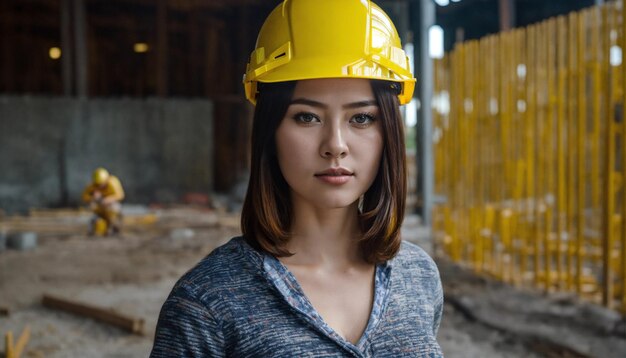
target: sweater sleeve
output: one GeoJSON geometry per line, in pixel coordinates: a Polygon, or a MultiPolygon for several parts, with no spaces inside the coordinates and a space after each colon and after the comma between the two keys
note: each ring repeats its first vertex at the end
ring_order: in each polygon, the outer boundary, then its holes
{"type": "Polygon", "coordinates": [[[436,280],[437,280],[434,298],[434,313],[433,330],[433,334],[435,338],[438,332],[442,317],[443,313],[444,299],[442,286],[441,279],[437,273],[436,280]]]}
{"type": "Polygon", "coordinates": [[[211,313],[203,304],[192,297],[180,288],[175,288],[162,307],[157,325],[154,343],[150,358],[181,357],[189,358],[196,357],[226,357],[225,341],[221,323],[215,314],[211,313]]]}

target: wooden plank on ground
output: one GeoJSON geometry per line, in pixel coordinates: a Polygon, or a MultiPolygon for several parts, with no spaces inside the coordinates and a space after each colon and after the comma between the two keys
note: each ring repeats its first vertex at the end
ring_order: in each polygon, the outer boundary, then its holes
{"type": "Polygon", "coordinates": [[[90,215],[91,211],[83,207],[78,208],[74,208],[52,209],[34,208],[29,210],[28,217],[48,218],[67,217],[72,217],[86,215],[90,215]]]}
{"type": "Polygon", "coordinates": [[[54,309],[56,309],[91,318],[121,328],[134,334],[143,335],[144,320],[141,318],[133,317],[126,315],[120,314],[108,308],[103,308],[76,302],[46,294],[44,294],[42,300],[43,306],[54,309]]]}
{"type": "MultiPolygon", "coordinates": [[[[60,217],[9,217],[4,219],[0,219],[0,229],[10,232],[18,232],[31,231],[44,234],[73,234],[86,232],[88,226],[88,222],[75,220],[64,220],[60,217]]],[[[157,214],[150,213],[142,215],[129,215],[123,217],[123,224],[125,227],[146,226],[155,224],[158,220],[157,214]]]]}

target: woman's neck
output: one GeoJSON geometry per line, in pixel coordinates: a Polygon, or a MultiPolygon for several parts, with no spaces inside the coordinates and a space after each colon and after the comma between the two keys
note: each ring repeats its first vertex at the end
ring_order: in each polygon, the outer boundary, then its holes
{"type": "Polygon", "coordinates": [[[358,219],[358,209],[356,203],[348,207],[332,209],[325,208],[321,209],[295,202],[293,211],[294,215],[291,228],[292,236],[287,245],[287,249],[295,255],[282,259],[286,264],[321,266],[329,268],[350,266],[363,263],[357,240],[360,234],[358,219]]]}

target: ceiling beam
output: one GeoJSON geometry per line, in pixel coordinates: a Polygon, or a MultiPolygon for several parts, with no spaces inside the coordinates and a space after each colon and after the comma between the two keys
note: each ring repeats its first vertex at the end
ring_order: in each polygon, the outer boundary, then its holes
{"type": "MultiPolygon", "coordinates": [[[[257,5],[275,5],[281,2],[278,0],[168,0],[167,3],[168,8],[181,11],[185,11],[202,9],[217,10],[222,10],[235,7],[257,5]]],[[[89,3],[102,3],[108,6],[115,3],[136,4],[150,6],[154,6],[154,0],[89,0],[89,3]]]]}

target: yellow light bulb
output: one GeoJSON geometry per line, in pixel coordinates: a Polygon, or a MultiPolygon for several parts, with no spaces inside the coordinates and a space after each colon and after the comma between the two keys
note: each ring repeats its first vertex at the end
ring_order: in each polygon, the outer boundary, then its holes
{"type": "Polygon", "coordinates": [[[51,47],[49,50],[49,57],[54,60],[56,60],[60,58],[62,53],[61,49],[57,47],[51,47]]]}
{"type": "Polygon", "coordinates": [[[139,53],[143,53],[148,52],[149,48],[149,47],[147,43],[140,42],[134,44],[134,52],[139,53]]]}

